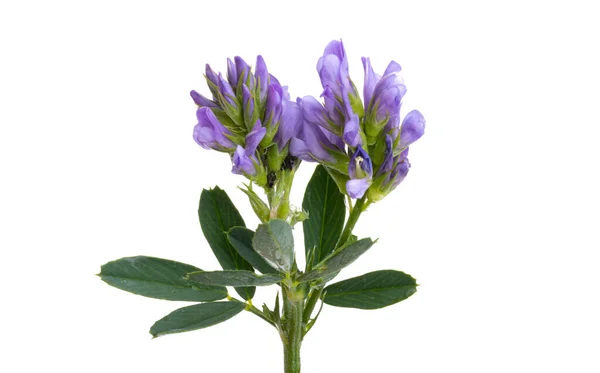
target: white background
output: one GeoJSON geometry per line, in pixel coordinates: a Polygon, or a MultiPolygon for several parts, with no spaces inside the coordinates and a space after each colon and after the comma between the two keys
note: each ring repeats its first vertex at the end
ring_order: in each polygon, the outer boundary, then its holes
{"type": "MultiPolygon", "coordinates": [[[[357,226],[358,235],[381,238],[372,250],[340,275],[340,279],[383,268],[401,269],[416,277],[421,286],[410,300],[375,312],[327,307],[303,346],[303,372],[600,372],[599,241],[599,96],[598,12],[591,2],[392,2],[370,0],[357,3],[316,1],[265,3],[260,2],[4,1],[0,7],[0,258],[2,342],[1,372],[116,372],[281,372],[282,356],[277,332],[248,312],[213,328],[151,340],[148,330],[154,321],[184,304],[137,297],[107,286],[94,275],[103,263],[120,257],[144,254],[184,261],[208,270],[219,268],[196,222],[199,191],[217,184],[227,190],[251,227],[257,224],[242,193],[235,189],[244,179],[231,174],[229,160],[222,154],[201,149],[191,138],[196,109],[187,93],[193,88],[208,93],[202,77],[205,62],[224,72],[226,57],[241,56],[251,63],[262,53],[271,72],[290,87],[291,96],[319,95],[322,89],[314,66],[329,40],[343,38],[355,83],[362,89],[361,56],[369,56],[380,74],[391,58],[401,63],[408,90],[403,110],[419,108],[427,119],[426,135],[410,149],[413,169],[395,193],[369,209],[357,226]]],[[[303,163],[292,198],[299,206],[304,186],[315,165],[303,163]]],[[[255,303],[272,299],[273,291],[260,291],[255,303]]]]}

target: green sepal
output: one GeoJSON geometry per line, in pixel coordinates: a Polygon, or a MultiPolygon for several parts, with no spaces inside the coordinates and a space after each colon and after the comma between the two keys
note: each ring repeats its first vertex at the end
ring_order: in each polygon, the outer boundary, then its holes
{"type": "Polygon", "coordinates": [[[252,183],[247,184],[243,184],[245,188],[237,187],[247,195],[252,208],[255,213],[262,223],[267,222],[270,216],[270,210],[267,204],[253,191],[252,187],[252,183]]]}

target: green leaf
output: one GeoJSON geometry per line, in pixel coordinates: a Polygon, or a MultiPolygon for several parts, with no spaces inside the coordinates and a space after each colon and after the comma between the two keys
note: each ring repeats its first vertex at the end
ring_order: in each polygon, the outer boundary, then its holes
{"type": "Polygon", "coordinates": [[[328,275],[339,271],[353,262],[373,245],[373,241],[369,238],[365,238],[350,244],[338,250],[329,256],[324,260],[318,264],[310,271],[302,275],[298,279],[298,281],[303,282],[311,281],[325,277],[328,275]]]}
{"type": "Polygon", "coordinates": [[[257,252],[272,266],[284,272],[290,272],[294,259],[294,244],[292,230],[291,226],[284,220],[274,219],[265,224],[262,224],[258,227],[253,239],[253,249],[257,252]]]}
{"type": "Polygon", "coordinates": [[[164,259],[142,256],[128,257],[106,263],[101,268],[100,276],[103,281],[112,286],[132,293],[152,298],[179,301],[192,301],[199,302],[219,300],[227,297],[227,290],[223,287],[209,286],[193,284],[183,278],[190,272],[201,270],[197,267],[186,264],[164,259]]]}
{"type": "Polygon", "coordinates": [[[227,236],[230,243],[238,253],[241,256],[255,268],[263,274],[270,273],[279,273],[276,269],[271,266],[253,249],[252,244],[254,233],[252,230],[242,227],[234,227],[228,232],[227,236]]]}
{"type": "MultiPolygon", "coordinates": [[[[212,250],[223,269],[228,270],[245,270],[252,271],[252,266],[238,254],[229,242],[227,238],[227,232],[232,228],[238,226],[245,227],[245,224],[240,214],[226,193],[218,187],[211,190],[203,190],[200,197],[199,214],[200,225],[205,236],[212,250]]],[[[255,292],[255,288],[250,287],[248,288],[235,288],[236,292],[245,300],[251,299],[255,292]]]]}
{"type": "Polygon", "coordinates": [[[274,284],[282,280],[283,276],[279,273],[275,274],[271,274],[259,275],[251,271],[235,270],[226,270],[224,271],[204,271],[192,272],[187,275],[187,278],[191,281],[200,283],[206,285],[234,286],[238,287],[249,286],[265,286],[274,284]]]}
{"type": "Polygon", "coordinates": [[[381,270],[379,271],[371,272],[361,276],[348,279],[331,285],[325,288],[325,292],[324,303],[335,306],[365,309],[376,309],[388,306],[399,302],[409,297],[416,292],[416,280],[409,275],[399,271],[393,270],[381,270]]]}
{"type": "Polygon", "coordinates": [[[156,322],[150,329],[150,333],[154,337],[158,337],[163,335],[190,331],[204,328],[226,321],[244,310],[246,304],[235,302],[214,302],[194,305],[178,309],[156,322]]]}
{"type": "Polygon", "coordinates": [[[336,184],[324,167],[319,165],[316,169],[307,186],[302,205],[303,210],[308,213],[308,219],[303,221],[304,241],[306,250],[307,268],[311,268],[329,255],[334,250],[343,228],[345,217],[345,207],[344,196],[339,190],[336,184]]]}

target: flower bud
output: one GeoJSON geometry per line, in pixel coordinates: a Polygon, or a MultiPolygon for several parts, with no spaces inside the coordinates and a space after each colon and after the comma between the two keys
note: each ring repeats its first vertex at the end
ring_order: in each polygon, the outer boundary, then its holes
{"type": "Polygon", "coordinates": [[[211,109],[205,107],[197,109],[197,115],[198,123],[194,128],[194,132],[193,136],[195,141],[201,146],[206,149],[212,149],[225,152],[229,152],[235,148],[235,144],[226,136],[232,134],[228,129],[224,127],[214,114],[211,109]]]}

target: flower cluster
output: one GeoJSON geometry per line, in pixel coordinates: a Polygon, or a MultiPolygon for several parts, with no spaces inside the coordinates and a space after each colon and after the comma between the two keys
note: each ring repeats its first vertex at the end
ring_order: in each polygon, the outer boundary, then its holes
{"type": "Polygon", "coordinates": [[[212,100],[193,90],[189,93],[198,106],[197,113],[198,122],[194,128],[193,138],[201,147],[227,153],[231,156],[233,165],[232,172],[244,175],[261,187],[268,184],[267,175],[272,171],[279,171],[289,153],[287,146],[301,124],[301,112],[297,103],[290,101],[287,87],[282,87],[278,80],[268,72],[264,59],[258,55],[254,73],[249,65],[240,57],[227,60],[227,77],[217,73],[207,64],[205,74],[209,89],[212,95],[212,100]]]}
{"type": "Polygon", "coordinates": [[[395,188],[407,175],[410,165],[407,157],[409,146],[424,134],[425,121],[421,113],[415,110],[407,113],[401,123],[400,112],[402,99],[406,92],[406,87],[400,75],[401,66],[392,60],[381,76],[375,73],[368,58],[362,58],[364,73],[363,103],[358,90],[349,76],[348,60],[342,41],[331,41],[317,62],[317,70],[323,87],[322,102],[311,96],[299,97],[296,102],[290,101],[287,91],[268,71],[262,57],[258,56],[254,73],[240,57],[228,61],[227,80],[206,65],[206,79],[214,99],[210,100],[194,91],[190,93],[198,106],[198,123],[194,130],[194,137],[201,146],[228,153],[232,156],[233,172],[244,174],[259,185],[265,186],[267,172],[279,170],[288,156],[323,164],[342,191],[352,198],[368,197],[371,202],[380,200],[395,188]]]}
{"type": "Polygon", "coordinates": [[[397,186],[404,178],[408,172],[410,165],[407,157],[409,145],[421,137],[425,127],[425,120],[417,110],[408,113],[400,126],[400,115],[401,101],[407,90],[399,74],[401,66],[392,60],[382,76],[375,73],[371,66],[369,58],[362,58],[365,73],[363,94],[364,106],[356,87],[349,76],[347,56],[341,41],[332,41],[325,49],[324,53],[317,63],[317,68],[323,88],[323,104],[313,97],[308,96],[298,100],[303,116],[303,124],[296,138],[293,138],[290,147],[293,154],[306,161],[315,161],[325,165],[342,190],[352,198],[361,198],[367,194],[369,200],[373,202],[381,199],[397,186]]]}

